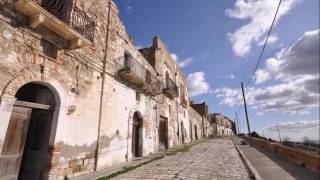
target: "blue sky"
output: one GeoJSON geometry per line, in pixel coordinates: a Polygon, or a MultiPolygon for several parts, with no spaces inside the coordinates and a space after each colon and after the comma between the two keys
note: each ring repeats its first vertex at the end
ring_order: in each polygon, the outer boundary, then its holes
{"type": "MultiPolygon", "coordinates": [[[[191,83],[189,94],[193,95],[192,99],[199,102],[204,100],[209,104],[210,112],[221,112],[233,119],[234,111],[238,111],[242,128],[245,120],[243,107],[239,112],[240,81],[247,82],[258,59],[262,44],[275,12],[278,1],[266,0],[251,1],[237,0],[226,0],[222,1],[204,0],[115,0],[120,10],[120,16],[128,32],[132,37],[137,46],[150,46],[153,36],[158,35],[166,43],[167,47],[180,64],[182,70],[191,83]]],[[[304,63],[301,58],[289,54],[298,54],[292,50],[300,52],[298,48],[293,48],[294,44],[302,50],[302,45],[311,43],[314,38],[319,39],[319,0],[283,0],[276,23],[259,68],[260,72],[254,79],[248,92],[249,104],[249,112],[252,129],[271,137],[275,138],[272,128],[275,124],[281,123],[283,130],[291,138],[292,134],[285,127],[295,125],[305,129],[292,138],[296,139],[306,136],[312,139],[320,139],[315,134],[319,129],[319,108],[318,103],[314,103],[314,98],[319,102],[319,95],[316,91],[308,92],[304,89],[298,92],[292,92],[287,89],[294,90],[300,82],[304,85],[309,81],[319,79],[319,69],[312,73],[308,71],[313,68],[306,68],[308,72],[288,69],[299,62],[304,63]],[[281,63],[277,71],[269,68],[281,63]],[[279,95],[285,96],[288,90],[287,102],[279,95]],[[269,109],[269,104],[279,108],[269,109]],[[264,99],[259,101],[258,97],[270,97],[264,99]],[[305,99],[311,99],[308,103],[305,99]],[[304,34],[313,31],[311,34],[304,34]],[[278,92],[273,92],[274,88],[278,92]]],[[[310,67],[316,67],[319,63],[319,53],[313,49],[310,59],[310,67]]],[[[319,87],[319,83],[315,83],[315,88],[319,87]]],[[[312,42],[319,44],[319,40],[312,42]]]]}

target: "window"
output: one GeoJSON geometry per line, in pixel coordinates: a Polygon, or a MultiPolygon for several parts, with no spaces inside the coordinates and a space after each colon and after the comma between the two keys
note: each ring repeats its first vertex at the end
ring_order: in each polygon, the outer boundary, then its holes
{"type": "Polygon", "coordinates": [[[58,49],[55,45],[48,41],[44,39],[41,39],[40,46],[41,49],[42,47],[42,51],[44,55],[54,59],[56,59],[58,54],[58,49]]]}
{"type": "Polygon", "coordinates": [[[141,96],[140,92],[136,91],[136,101],[140,101],[141,100],[141,96]]]}

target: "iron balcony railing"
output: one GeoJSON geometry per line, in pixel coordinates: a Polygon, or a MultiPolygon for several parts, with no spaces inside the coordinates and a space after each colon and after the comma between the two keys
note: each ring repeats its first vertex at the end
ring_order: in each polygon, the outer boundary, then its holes
{"type": "Polygon", "coordinates": [[[57,18],[75,30],[87,39],[93,42],[94,38],[94,30],[95,22],[88,16],[87,16],[85,12],[80,9],[74,4],[73,0],[32,0],[44,9],[49,12],[57,18]]]}
{"type": "Polygon", "coordinates": [[[166,91],[164,92],[168,92],[166,93],[172,97],[172,98],[180,96],[179,95],[179,91],[178,87],[174,81],[170,78],[166,78],[166,86],[164,90],[166,91]]]}
{"type": "Polygon", "coordinates": [[[146,69],[141,63],[131,56],[129,56],[125,55],[123,59],[123,65],[119,72],[123,77],[125,77],[129,80],[131,80],[140,84],[144,83],[146,79],[146,69]]]}

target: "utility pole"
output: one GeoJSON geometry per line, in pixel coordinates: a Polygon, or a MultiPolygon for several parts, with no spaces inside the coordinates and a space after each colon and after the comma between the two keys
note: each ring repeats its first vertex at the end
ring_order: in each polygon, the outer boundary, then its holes
{"type": "Polygon", "coordinates": [[[241,82],[242,92],[244,102],[245,110],[246,117],[247,123],[247,125],[249,136],[251,135],[250,127],[248,115],[246,103],[245,94],[243,84],[243,82],[241,82]]]}
{"type": "Polygon", "coordinates": [[[240,132],[240,124],[238,120],[237,113],[235,110],[235,120],[237,123],[238,131],[238,135],[240,132]]]}
{"type": "Polygon", "coordinates": [[[235,132],[236,130],[236,136],[239,132],[238,131],[238,123],[236,122],[236,118],[234,116],[234,122],[236,126],[235,132]]]}
{"type": "Polygon", "coordinates": [[[281,139],[279,128],[279,125],[277,125],[277,130],[280,142],[280,144],[282,140],[281,139]]]}

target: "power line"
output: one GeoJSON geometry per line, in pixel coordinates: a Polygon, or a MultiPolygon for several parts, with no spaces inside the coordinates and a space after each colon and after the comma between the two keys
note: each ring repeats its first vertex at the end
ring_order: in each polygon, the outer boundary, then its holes
{"type": "Polygon", "coordinates": [[[266,39],[260,54],[258,61],[250,78],[246,85],[246,86],[250,86],[249,85],[251,82],[258,68],[260,63],[265,49],[270,35],[274,24],[276,18],[281,4],[282,0],[279,0],[279,3],[274,17],[271,25],[266,39]]]}
{"type": "MultiPolygon", "coordinates": [[[[272,31],[272,29],[274,25],[278,12],[280,8],[280,6],[282,2],[282,0],[279,0],[279,2],[276,10],[275,15],[273,19],[272,23],[270,27],[266,38],[262,49],[258,59],[258,61],[251,76],[246,85],[248,87],[250,84],[258,68],[262,58],[264,52],[267,45],[268,40],[272,31]]],[[[237,112],[239,112],[240,113],[242,106],[241,104],[237,112]]],[[[245,88],[246,90],[246,87],[245,88]]]]}

